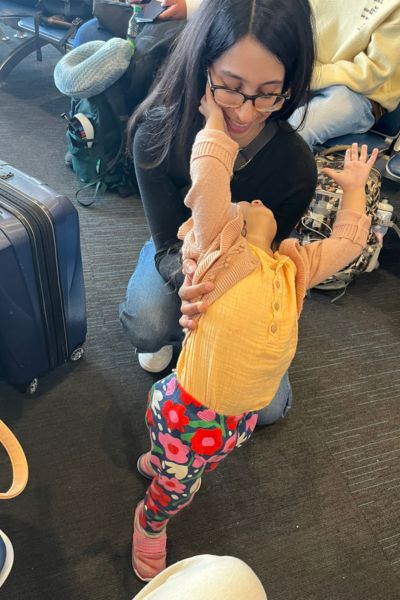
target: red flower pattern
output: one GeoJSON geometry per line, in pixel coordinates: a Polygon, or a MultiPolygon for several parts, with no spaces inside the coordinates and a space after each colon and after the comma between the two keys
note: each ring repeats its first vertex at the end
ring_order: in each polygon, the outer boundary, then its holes
{"type": "Polygon", "coordinates": [[[158,502],[161,506],[165,507],[169,505],[171,501],[171,499],[169,495],[158,485],[156,481],[153,480],[153,481],[149,489],[149,493],[150,493],[154,501],[158,502]]]}
{"type": "Polygon", "coordinates": [[[192,405],[196,407],[202,407],[203,405],[195,399],[192,395],[185,391],[179,383],[178,384],[178,388],[180,391],[180,397],[184,404],[188,405],[192,405]]]}
{"type": "MultiPolygon", "coordinates": [[[[160,508],[157,506],[152,497],[149,492],[148,493],[145,500],[148,511],[149,510],[157,514],[160,512],[160,508]]],[[[146,520],[144,516],[144,514],[140,521],[141,525],[146,527],[146,520]]]]}
{"type": "Polygon", "coordinates": [[[194,452],[201,455],[212,455],[216,452],[221,449],[222,445],[222,431],[218,428],[208,429],[202,428],[198,428],[195,433],[191,439],[191,447],[194,452]]]}
{"type": "Polygon", "coordinates": [[[146,510],[140,521],[142,525],[159,532],[165,525],[164,515],[172,516],[191,502],[193,497],[190,491],[196,479],[202,474],[205,465],[205,473],[216,469],[218,465],[235,447],[238,439],[238,424],[245,418],[245,430],[241,432],[240,440],[242,444],[251,434],[256,422],[256,415],[249,417],[245,414],[226,417],[217,414],[203,405],[181,387],[177,381],[175,373],[153,386],[158,395],[146,411],[146,420],[150,428],[152,445],[158,454],[151,457],[159,475],[152,481],[145,498],[146,510]],[[191,480],[187,479],[186,472],[190,474],[191,480]]]}
{"type": "Polygon", "coordinates": [[[148,426],[153,426],[155,425],[151,408],[149,406],[146,411],[146,421],[148,426]]]}
{"type": "Polygon", "coordinates": [[[226,422],[227,426],[229,430],[234,430],[238,427],[237,426],[238,423],[242,417],[242,415],[238,415],[240,416],[231,416],[227,417],[226,422]]]}
{"type": "Polygon", "coordinates": [[[183,433],[185,427],[189,422],[189,418],[185,414],[185,407],[179,404],[175,404],[171,399],[165,402],[163,407],[161,411],[162,415],[166,421],[168,428],[172,430],[176,429],[183,433]]]}
{"type": "Polygon", "coordinates": [[[218,467],[219,463],[218,462],[214,462],[209,464],[208,464],[206,468],[206,472],[208,473],[214,470],[218,467]]]}

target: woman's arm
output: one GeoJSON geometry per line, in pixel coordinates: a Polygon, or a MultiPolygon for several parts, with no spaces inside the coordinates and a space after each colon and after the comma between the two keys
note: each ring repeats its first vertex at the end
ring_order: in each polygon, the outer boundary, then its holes
{"type": "Polygon", "coordinates": [[[165,161],[158,166],[148,169],[142,166],[152,160],[150,148],[153,133],[148,123],[144,122],[140,125],[134,138],[133,153],[136,175],[144,210],[149,228],[156,248],[156,266],[163,278],[168,281],[175,276],[176,271],[180,269],[180,257],[178,251],[181,244],[177,237],[177,231],[182,222],[188,218],[190,213],[184,204],[181,189],[173,180],[165,161]]]}

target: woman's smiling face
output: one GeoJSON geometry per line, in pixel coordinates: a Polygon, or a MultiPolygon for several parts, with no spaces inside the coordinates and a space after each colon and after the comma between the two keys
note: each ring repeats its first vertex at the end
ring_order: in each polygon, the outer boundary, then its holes
{"type": "MultiPolygon", "coordinates": [[[[285,75],[285,69],[281,62],[252,36],[248,35],[239,41],[213,63],[210,69],[213,84],[222,86],[242,92],[250,96],[258,94],[278,93],[282,92],[285,75]]],[[[261,130],[264,123],[271,113],[261,113],[255,110],[252,101],[247,101],[238,108],[229,108],[221,107],[223,112],[228,132],[231,138],[238,142],[240,147],[245,147],[256,137],[261,130]]]]}

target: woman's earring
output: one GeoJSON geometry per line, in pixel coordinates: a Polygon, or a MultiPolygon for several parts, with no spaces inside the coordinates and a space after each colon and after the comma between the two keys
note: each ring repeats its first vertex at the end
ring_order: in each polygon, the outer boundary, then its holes
{"type": "Polygon", "coordinates": [[[241,233],[242,236],[245,237],[247,236],[247,232],[246,221],[245,219],[243,222],[243,227],[241,233]]]}

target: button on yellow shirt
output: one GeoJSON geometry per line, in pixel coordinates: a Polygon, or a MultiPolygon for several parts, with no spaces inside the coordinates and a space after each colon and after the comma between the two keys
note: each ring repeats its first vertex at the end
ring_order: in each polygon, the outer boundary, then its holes
{"type": "Polygon", "coordinates": [[[212,304],[200,319],[196,330],[190,334],[179,357],[177,367],[177,377],[183,388],[205,406],[225,415],[235,415],[263,408],[272,401],[281,379],[291,363],[296,350],[298,330],[298,320],[295,285],[296,267],[291,259],[276,252],[273,257],[251,244],[251,249],[260,261],[259,267],[234,285],[212,304]]]}

